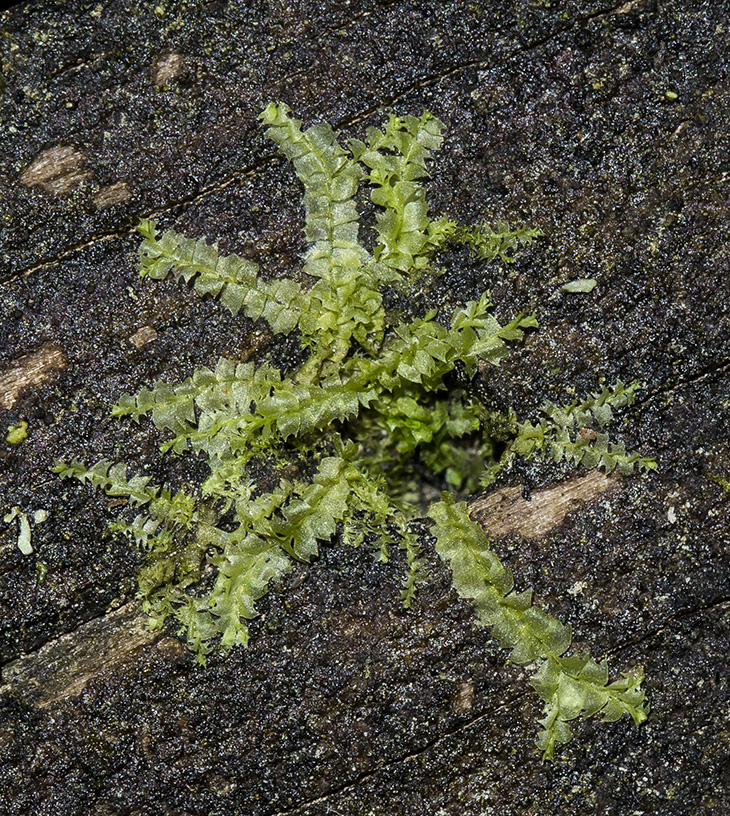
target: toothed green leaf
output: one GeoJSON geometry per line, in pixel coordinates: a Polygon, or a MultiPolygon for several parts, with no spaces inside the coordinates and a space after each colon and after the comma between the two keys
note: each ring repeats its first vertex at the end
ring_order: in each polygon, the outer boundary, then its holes
{"type": "Polygon", "coordinates": [[[431,506],[429,514],[435,523],[432,530],[436,540],[436,551],[451,567],[454,586],[461,596],[471,601],[480,620],[489,627],[501,646],[510,650],[510,661],[520,665],[538,664],[530,683],[546,704],[546,714],[538,743],[545,759],[551,759],[556,744],[568,741],[572,733],[565,723],[578,717],[586,718],[599,713],[604,721],[614,721],[627,712],[638,725],[645,718],[647,710],[642,689],[640,672],[609,684],[606,663],[596,663],[591,657],[564,656],[571,644],[571,629],[533,605],[531,592],[513,593],[511,574],[490,549],[490,542],[481,528],[470,519],[465,503],[456,503],[447,493],[441,502],[431,506]]]}

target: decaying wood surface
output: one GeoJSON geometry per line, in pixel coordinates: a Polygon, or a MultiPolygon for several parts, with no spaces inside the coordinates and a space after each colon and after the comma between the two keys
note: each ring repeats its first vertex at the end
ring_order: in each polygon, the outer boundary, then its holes
{"type": "Polygon", "coordinates": [[[124,663],[133,661],[135,652],[142,647],[148,647],[155,639],[146,625],[137,603],[128,603],[116,610],[81,625],[71,633],[63,635],[49,642],[36,651],[7,665],[3,673],[4,684],[0,689],[0,693],[13,694],[42,709],[64,700],[80,696],[89,681],[109,676],[120,670],[124,663]]]}
{"type": "Polygon", "coordinates": [[[51,343],[47,343],[35,351],[21,357],[11,363],[5,370],[0,373],[0,407],[10,409],[14,406],[21,392],[34,388],[58,375],[59,371],[65,367],[65,357],[61,348],[51,343]]]}
{"type": "MultiPolygon", "coordinates": [[[[47,3],[40,0],[0,13],[0,352],[0,519],[15,506],[30,519],[32,553],[18,550],[18,517],[0,527],[0,814],[290,816],[555,815],[725,816],[730,795],[730,547],[728,499],[720,480],[730,478],[730,342],[727,165],[730,154],[727,19],[723,4],[655,0],[484,3],[381,0],[285,3],[47,3]],[[539,227],[544,235],[510,265],[481,265],[459,252],[444,258],[444,291],[463,301],[489,289],[499,320],[533,311],[541,327],[496,369],[483,367],[473,387],[487,403],[533,418],[544,402],[569,402],[617,380],[643,382],[638,402],[609,430],[660,464],[657,473],[628,477],[531,464],[470,504],[522,588],[532,586],[541,605],[572,626],[579,647],[609,656],[613,677],[629,666],[644,665],[653,714],[645,725],[587,723],[549,767],[533,751],[539,707],[526,680],[456,598],[422,528],[432,578],[407,614],[398,605],[402,564],[375,565],[369,552],[331,545],[310,565],[300,565],[262,604],[248,648],[198,667],[174,632],[150,633],[134,598],[138,555],[107,532],[110,500],[54,478],[48,469],[57,458],[123,459],[160,477],[158,437],[149,425],[112,422],[108,408],[119,396],[159,380],[176,381],[220,358],[290,360],[292,348],[172,282],[139,281],[133,225],[143,216],[259,262],[266,277],[293,274],[304,250],[299,182],[262,136],[256,115],[271,100],[285,101],[305,122],[328,121],[350,139],[383,122],[389,112],[419,114],[424,106],[447,123],[447,137],[428,184],[433,209],[466,222],[505,220],[539,227]],[[590,294],[564,294],[562,285],[586,277],[598,281],[590,294]],[[19,419],[29,423],[21,445],[3,441],[19,419]]],[[[200,464],[189,459],[168,467],[178,481],[199,479],[200,464]]]]}
{"type": "Polygon", "coordinates": [[[533,492],[526,498],[522,487],[509,487],[496,490],[476,499],[470,506],[470,516],[482,525],[491,537],[498,540],[508,536],[517,536],[529,539],[538,539],[561,525],[569,512],[579,510],[583,505],[596,499],[611,488],[620,489],[620,480],[599,471],[592,471],[587,474],[567,480],[553,487],[533,492]]]}

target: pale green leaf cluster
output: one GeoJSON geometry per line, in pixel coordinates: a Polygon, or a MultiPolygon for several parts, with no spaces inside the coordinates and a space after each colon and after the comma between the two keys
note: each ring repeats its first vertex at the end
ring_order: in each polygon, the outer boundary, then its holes
{"type": "Polygon", "coordinates": [[[532,590],[515,591],[512,572],[496,556],[484,531],[470,520],[465,502],[456,503],[450,494],[445,494],[443,500],[430,506],[429,514],[435,523],[432,529],[438,554],[451,566],[454,587],[460,595],[472,603],[481,623],[489,627],[502,647],[510,650],[509,659],[513,663],[534,668],[531,684],[545,703],[545,714],[538,740],[544,759],[551,759],[557,743],[566,743],[572,735],[568,722],[579,717],[586,718],[599,713],[605,722],[614,721],[627,712],[637,725],[646,719],[648,710],[641,687],[643,675],[639,668],[610,684],[606,662],[597,663],[590,655],[566,656],[571,643],[571,629],[533,605],[532,590]]]}
{"type": "Polygon", "coordinates": [[[512,417],[513,437],[503,452],[500,462],[485,471],[480,482],[487,487],[493,480],[500,467],[508,463],[517,455],[526,458],[539,457],[556,462],[565,461],[575,466],[581,465],[589,469],[601,466],[607,474],[615,470],[627,476],[636,470],[647,471],[656,470],[656,462],[651,458],[641,456],[638,452],[626,450],[622,443],[612,443],[606,433],[594,430],[603,428],[614,419],[614,411],[633,405],[640,384],[634,383],[627,386],[620,382],[614,386],[595,393],[582,402],[559,406],[549,402],[541,408],[543,416],[535,421],[526,421],[519,423],[512,417]]]}
{"type": "Polygon", "coordinates": [[[195,292],[200,296],[209,295],[219,298],[222,304],[235,316],[241,311],[252,320],[263,318],[275,332],[287,334],[297,327],[301,314],[308,311],[309,294],[302,292],[298,282],[287,279],[264,282],[258,278],[258,265],[234,255],[221,257],[216,247],[208,244],[203,239],[193,240],[170,230],[159,239],[155,222],[145,219],[138,226],[138,231],[145,239],[140,248],[140,274],[158,280],[166,278],[170,273],[186,282],[192,281],[195,292]]]}
{"type": "Polygon", "coordinates": [[[354,139],[350,144],[354,158],[369,169],[367,179],[371,187],[371,200],[379,209],[377,216],[377,239],[374,254],[375,259],[390,268],[388,275],[397,280],[404,276],[413,280],[419,270],[427,266],[433,253],[432,232],[434,222],[430,219],[424,189],[418,180],[428,177],[427,163],[433,152],[441,146],[443,123],[425,111],[420,118],[391,116],[384,130],[368,128],[366,143],[354,139]]]}
{"type": "Polygon", "coordinates": [[[434,222],[431,231],[431,245],[435,250],[451,243],[459,243],[471,247],[477,258],[490,262],[498,258],[506,263],[513,263],[515,252],[542,234],[540,230],[523,227],[513,230],[504,222],[498,222],[494,225],[482,224],[470,228],[448,219],[441,218],[434,222]]]}
{"type": "Polygon", "coordinates": [[[581,278],[566,283],[561,287],[561,291],[567,293],[591,293],[597,284],[597,280],[590,278],[581,278]]]}
{"type": "Polygon", "coordinates": [[[377,353],[384,334],[384,312],[378,274],[373,260],[358,241],[359,218],[354,200],[363,175],[360,165],[352,160],[339,143],[331,127],[323,123],[302,131],[300,121],[290,117],[287,106],[271,103],[259,117],[268,127],[266,135],[275,142],[292,164],[304,187],[305,239],[312,244],[305,256],[303,271],[317,280],[309,291],[312,304],[300,322],[304,343],[313,347],[312,363],[307,373],[310,377],[322,367],[331,370],[348,355],[353,339],[370,353],[377,353]]]}
{"type": "Polygon", "coordinates": [[[146,558],[144,566],[138,575],[139,594],[153,626],[161,625],[165,617],[164,609],[173,596],[182,597],[186,588],[200,580],[207,545],[219,542],[221,533],[212,527],[206,508],[198,504],[193,497],[183,491],[171,492],[168,488],[151,485],[149,477],[139,475],[128,478],[126,465],[103,460],[88,469],[77,460],[69,464],[60,461],[52,470],[63,478],[76,478],[104,491],[108,496],[127,500],[131,506],[143,510],[128,521],[123,519],[110,524],[112,531],[127,535],[144,551],[146,558]]]}
{"type": "MultiPolygon", "coordinates": [[[[169,231],[160,235],[153,221],[141,222],[140,274],[159,280],[173,274],[200,294],[215,297],[234,314],[265,322],[275,334],[295,333],[307,358],[285,373],[267,362],[224,359],[176,384],[161,382],[120,399],[112,414],[139,422],[150,419],[163,437],[161,452],[202,457],[211,472],[187,493],[153,485],[145,475],[128,477],[125,464],[57,464],[58,474],[88,482],[139,510],[113,525],[136,542],[147,558],[139,577],[140,595],[155,627],[172,618],[202,663],[213,647],[223,651],[247,643],[258,600],[298,562],[308,562],[335,536],[351,546],[368,545],[383,563],[400,547],[405,565],[400,598],[409,607],[426,573],[420,542],[409,524],[423,515],[422,475],[444,487],[474,489],[485,472],[491,478],[516,455],[564,458],[577,464],[628,471],[649,461],[596,439],[582,443],[583,425],[608,423],[614,410],[630,405],[636,386],[617,386],[567,409],[549,405],[537,425],[490,412],[472,395],[467,382],[487,366],[496,366],[537,322],[533,316],[518,315],[504,325],[494,317],[488,297],[419,315],[389,313],[385,306],[396,287],[402,301],[425,276],[438,277],[436,258],[454,244],[468,245],[479,259],[511,262],[514,251],[539,235],[538,230],[459,224],[447,217],[431,217],[423,185],[432,155],[441,145],[443,125],[431,115],[391,117],[382,131],[371,127],[365,139],[342,146],[329,124],[303,128],[285,105],[270,104],[259,117],[303,184],[307,249],[299,279],[261,280],[256,265],[235,255],[221,256],[215,246],[169,231]],[[365,187],[376,210],[375,238],[370,251],[359,237],[358,193],[365,187]]],[[[513,593],[511,575],[481,543],[477,526],[443,501],[432,507],[440,553],[451,565],[457,590],[472,600],[515,662],[548,661],[532,681],[549,706],[541,744],[547,757],[556,741],[566,741],[568,719],[599,710],[610,720],[615,699],[627,703],[638,687],[638,676],[625,689],[593,681],[601,666],[587,659],[578,669],[565,654],[570,642],[570,630],[532,606],[530,593],[513,593]],[[600,706],[583,687],[587,682],[607,696],[600,706]]]]}

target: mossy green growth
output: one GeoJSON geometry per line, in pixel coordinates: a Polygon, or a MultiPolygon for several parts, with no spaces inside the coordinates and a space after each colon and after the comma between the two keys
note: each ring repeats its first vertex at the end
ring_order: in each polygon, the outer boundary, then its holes
{"type": "MultiPolygon", "coordinates": [[[[369,128],[366,138],[343,147],[326,123],[304,130],[285,105],[270,104],[261,115],[267,134],[289,159],[303,185],[308,249],[302,265],[310,286],[288,279],[261,281],[256,265],[235,255],[221,257],[215,246],[170,231],[160,235],[153,221],[142,221],[141,274],[158,280],[172,274],[192,285],[198,294],[216,296],[233,314],[267,322],[275,333],[297,333],[304,353],[303,362],[283,371],[271,365],[225,359],[176,385],[163,383],[122,398],[112,412],[119,417],[150,418],[165,436],[162,452],[203,454],[211,472],[195,493],[173,492],[140,475],[129,477],[124,463],[58,464],[55,472],[86,481],[140,509],[135,517],[112,525],[133,538],[149,557],[139,576],[140,595],[154,627],[173,617],[201,663],[212,648],[224,650],[247,643],[257,600],[298,561],[307,562],[336,535],[347,544],[372,546],[379,561],[387,561],[393,545],[406,550],[401,602],[408,607],[424,574],[421,543],[409,524],[426,513],[417,471],[455,491],[486,485],[517,456],[541,456],[627,472],[654,464],[586,429],[608,423],[614,410],[632,404],[637,385],[617,385],[569,407],[545,406],[542,419],[519,422],[514,414],[489,412],[467,387],[479,364],[496,366],[537,322],[533,316],[518,315],[504,326],[491,314],[489,297],[408,317],[385,307],[396,290],[407,297],[440,273],[435,258],[455,243],[468,245],[481,260],[510,262],[516,249],[540,235],[536,229],[463,225],[430,214],[422,182],[432,153],[440,147],[443,126],[433,115],[390,117],[384,129],[369,128]],[[361,243],[356,195],[365,187],[377,212],[372,249],[361,243]]],[[[606,667],[587,657],[566,657],[571,630],[533,606],[530,592],[513,593],[511,573],[495,557],[483,532],[469,520],[465,507],[446,497],[430,507],[438,551],[451,567],[457,591],[474,603],[481,621],[491,626],[515,663],[540,665],[532,683],[548,706],[539,743],[545,757],[569,737],[568,720],[600,712],[607,721],[627,712],[639,723],[645,715],[639,670],[609,685],[606,667]]]]}
{"type": "Polygon", "coordinates": [[[708,472],[706,475],[708,480],[714,483],[724,490],[726,493],[730,493],[730,480],[718,474],[708,472]]]}
{"type": "Polygon", "coordinates": [[[27,420],[22,419],[17,423],[9,428],[6,437],[7,443],[13,445],[19,445],[26,439],[28,435],[27,431],[29,426],[27,420]]]}

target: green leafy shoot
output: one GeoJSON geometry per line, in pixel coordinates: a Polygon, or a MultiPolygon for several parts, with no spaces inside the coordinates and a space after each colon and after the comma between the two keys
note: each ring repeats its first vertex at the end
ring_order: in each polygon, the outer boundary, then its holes
{"type": "Polygon", "coordinates": [[[566,656],[572,637],[570,628],[533,605],[532,590],[516,591],[511,571],[496,556],[484,531],[470,519],[465,502],[456,503],[450,494],[444,494],[443,500],[430,506],[429,514],[435,523],[432,529],[438,555],[451,566],[454,587],[459,595],[471,601],[481,624],[490,627],[494,636],[503,648],[510,650],[509,661],[518,665],[534,667],[531,684],[545,703],[545,715],[537,742],[544,759],[552,759],[556,744],[568,742],[572,735],[568,722],[579,717],[585,718],[598,714],[607,722],[617,720],[626,712],[638,725],[646,719],[648,710],[641,687],[643,673],[638,669],[609,684],[607,664],[597,662],[589,655],[566,656]]]}
{"type": "MultiPolygon", "coordinates": [[[[161,382],[119,399],[112,415],[140,422],[151,420],[162,435],[162,454],[203,457],[210,470],[204,481],[186,492],[152,484],[146,475],[128,475],[126,464],[59,462],[53,470],[127,501],[130,508],[112,527],[135,542],[147,559],[139,575],[139,596],[155,628],[172,619],[202,664],[210,653],[246,645],[258,601],[298,562],[307,563],[335,537],[352,546],[370,546],[377,561],[388,562],[398,549],[406,570],[401,580],[401,602],[410,607],[427,572],[420,541],[410,524],[426,511],[424,481],[454,490],[474,490],[486,472],[490,480],[516,456],[540,456],[626,472],[654,464],[599,436],[585,437],[583,427],[608,424],[615,410],[631,405],[637,385],[617,385],[566,409],[547,405],[536,423],[490,413],[475,396],[469,382],[486,366],[496,366],[538,323],[532,315],[518,315],[502,325],[494,316],[488,296],[419,315],[386,313],[387,293],[395,287],[407,294],[441,272],[434,261],[453,244],[469,245],[478,259],[510,263],[514,252],[540,235],[539,230],[498,225],[462,225],[444,216],[432,217],[423,183],[442,140],[443,124],[430,114],[390,118],[383,129],[369,128],[365,140],[342,146],[329,124],[303,127],[284,104],[270,104],[260,115],[268,136],[288,158],[303,186],[307,251],[303,260],[304,284],[286,278],[264,282],[255,264],[235,255],[221,256],[215,245],[170,231],[160,234],[154,221],[141,222],[140,273],[158,281],[172,274],[202,296],[216,297],[232,314],[265,322],[275,334],[295,333],[307,358],[284,373],[270,364],[223,359],[176,384],[161,382]],[[364,186],[377,210],[373,251],[361,243],[356,196],[364,186]]],[[[569,737],[568,720],[599,712],[608,721],[627,711],[638,722],[644,717],[638,671],[608,685],[604,663],[567,656],[571,631],[533,606],[530,592],[514,593],[511,574],[494,557],[480,528],[470,522],[463,507],[445,499],[430,507],[439,554],[451,567],[458,592],[468,598],[516,663],[539,665],[532,682],[547,704],[540,744],[546,758],[569,737]]]]}
{"type": "Polygon", "coordinates": [[[615,470],[625,475],[633,473],[635,469],[646,472],[656,470],[657,465],[654,459],[642,456],[636,452],[627,452],[622,444],[610,442],[608,435],[600,430],[612,421],[615,411],[632,405],[641,384],[633,383],[627,386],[620,382],[612,387],[593,394],[581,403],[572,403],[562,407],[549,402],[540,409],[543,416],[536,421],[527,421],[519,423],[512,417],[513,437],[504,450],[498,467],[485,470],[481,480],[482,487],[490,485],[499,469],[510,463],[516,455],[525,458],[539,457],[557,462],[566,461],[575,466],[581,465],[588,469],[601,466],[607,474],[615,470]]]}

